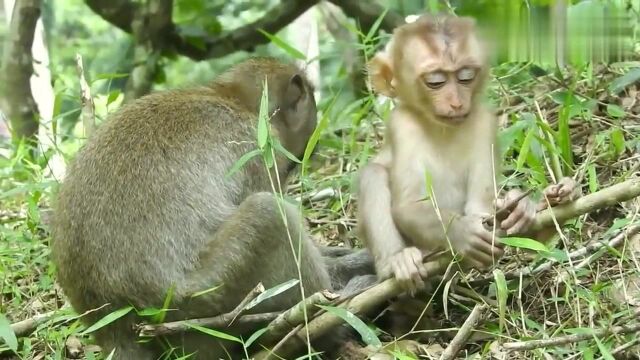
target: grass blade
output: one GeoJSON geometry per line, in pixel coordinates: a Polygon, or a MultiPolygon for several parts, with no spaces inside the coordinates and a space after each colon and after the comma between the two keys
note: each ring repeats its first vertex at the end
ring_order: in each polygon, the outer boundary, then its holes
{"type": "Polygon", "coordinates": [[[321,308],[332,314],[337,316],[341,318],[359,333],[363,340],[366,344],[371,346],[378,347],[382,345],[381,341],[379,340],[374,331],[370,328],[359,318],[344,308],[341,308],[330,306],[317,305],[321,308]]]}
{"type": "Polygon", "coordinates": [[[81,335],[85,335],[97,330],[121,318],[126,315],[134,309],[133,307],[127,307],[120,309],[111,313],[107,315],[91,326],[79,334],[81,335]]]}
{"type": "Polygon", "coordinates": [[[245,307],[244,310],[248,310],[256,306],[265,300],[269,299],[282,293],[286,291],[299,283],[299,279],[293,279],[286,282],[271,288],[267,290],[260,294],[245,307]]]}

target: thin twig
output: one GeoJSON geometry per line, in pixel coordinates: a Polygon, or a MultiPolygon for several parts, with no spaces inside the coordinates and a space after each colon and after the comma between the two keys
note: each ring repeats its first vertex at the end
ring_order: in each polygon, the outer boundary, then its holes
{"type": "Polygon", "coordinates": [[[616,326],[609,328],[598,329],[585,333],[569,335],[546,339],[535,340],[505,343],[503,346],[506,351],[524,351],[547,347],[563,345],[574,343],[595,338],[601,338],[609,335],[633,333],[640,331],[640,323],[635,323],[637,324],[616,326]]]}
{"type": "MultiPolygon", "coordinates": [[[[197,325],[202,327],[217,328],[221,328],[228,327],[235,314],[231,312],[213,317],[183,320],[158,324],[139,324],[134,327],[140,337],[155,337],[191,331],[194,329],[189,325],[197,325]]],[[[242,326],[249,325],[253,326],[267,323],[277,318],[280,314],[280,312],[241,315],[236,318],[234,322],[236,326],[242,326]]]]}
{"type": "Polygon", "coordinates": [[[266,290],[261,282],[257,284],[231,312],[211,317],[173,321],[159,324],[139,324],[135,326],[138,336],[153,337],[178,333],[192,330],[191,324],[199,325],[205,327],[211,327],[215,328],[228,327],[237,320],[242,325],[250,324],[251,325],[259,324],[271,321],[280,314],[276,312],[271,313],[255,314],[240,316],[247,305],[260,294],[266,290]]]}
{"type": "MultiPolygon", "coordinates": [[[[272,344],[280,340],[299,325],[304,324],[305,320],[305,313],[310,313],[320,305],[328,305],[338,298],[338,295],[327,291],[321,291],[313,294],[286,311],[282,313],[268,325],[268,330],[259,338],[259,343],[266,344],[272,344]]],[[[311,320],[309,317],[307,320],[311,320]]]]}
{"type": "Polygon", "coordinates": [[[486,307],[484,304],[476,304],[471,313],[467,318],[455,336],[442,354],[439,360],[451,360],[455,358],[457,354],[466,344],[477,322],[481,317],[486,307]]]}
{"type": "Polygon", "coordinates": [[[32,333],[40,325],[50,320],[54,315],[58,311],[51,311],[46,313],[36,315],[31,318],[16,322],[10,325],[16,337],[21,337],[26,336],[32,333]]]}
{"type": "Polygon", "coordinates": [[[80,54],[76,54],[77,70],[79,78],[81,94],[81,98],[82,108],[81,117],[86,137],[89,137],[93,132],[95,128],[95,108],[91,93],[91,90],[85,78],[82,57],[80,54]]]}
{"type": "Polygon", "coordinates": [[[233,323],[236,318],[244,311],[246,306],[259,295],[265,291],[265,288],[260,281],[245,297],[234,310],[231,311],[231,314],[235,314],[231,320],[228,325],[229,327],[233,323]]]}
{"type": "MultiPolygon", "coordinates": [[[[586,246],[580,248],[567,254],[567,258],[574,259],[587,255],[595,253],[605,247],[614,248],[618,247],[624,240],[637,234],[640,230],[640,224],[635,224],[627,227],[607,242],[603,241],[594,242],[586,246]]],[[[505,279],[510,280],[542,273],[551,269],[554,265],[559,263],[559,260],[551,259],[534,268],[528,267],[504,273],[505,279]]],[[[470,281],[470,284],[475,285],[480,285],[494,280],[492,275],[488,275],[481,278],[470,281]]]]}

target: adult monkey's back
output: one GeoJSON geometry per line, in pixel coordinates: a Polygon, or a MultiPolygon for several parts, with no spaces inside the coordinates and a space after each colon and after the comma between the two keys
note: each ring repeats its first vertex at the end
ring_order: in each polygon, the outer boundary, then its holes
{"type": "MultiPolygon", "coordinates": [[[[304,75],[297,67],[268,58],[258,58],[241,63],[221,75],[208,87],[156,93],[142,98],[120,109],[94,134],[69,167],[67,176],[59,191],[52,228],[52,255],[58,270],[58,280],[76,311],[81,312],[111,304],[86,318],[89,324],[120,307],[132,305],[137,308],[160,307],[172,286],[174,294],[170,308],[180,310],[167,313],[167,320],[212,316],[232,310],[259,281],[267,288],[299,276],[289,239],[296,250],[299,238],[304,242],[301,260],[302,281],[307,293],[342,285],[352,276],[373,271],[371,259],[364,251],[325,259],[306,236],[297,209],[282,202],[287,222],[285,226],[264,165],[258,160],[252,160],[230,178],[225,176],[238,158],[255,148],[257,117],[264,78],[268,80],[273,131],[286,149],[300,158],[316,125],[316,106],[312,90],[304,75]],[[220,285],[219,289],[194,297],[190,295],[220,285]],[[341,277],[331,279],[328,268],[341,277]]],[[[130,326],[139,319],[132,315],[96,332],[96,340],[107,353],[116,348],[115,360],[156,359],[163,350],[156,344],[139,345],[130,326]]],[[[216,339],[194,332],[170,339],[174,345],[183,346],[186,353],[197,352],[197,359],[216,359],[224,354],[216,339]]],[[[255,308],[256,313],[287,309],[301,299],[295,287],[255,308]]],[[[286,157],[277,157],[277,172],[283,181],[293,167],[286,157]]],[[[232,344],[227,342],[223,345],[233,354],[232,344]]]]}

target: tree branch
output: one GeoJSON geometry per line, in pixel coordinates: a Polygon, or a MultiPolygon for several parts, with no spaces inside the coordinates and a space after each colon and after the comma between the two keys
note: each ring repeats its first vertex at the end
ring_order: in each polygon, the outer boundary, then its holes
{"type": "MultiPolygon", "coordinates": [[[[251,51],[257,45],[269,43],[269,39],[256,30],[260,29],[272,33],[276,33],[318,2],[318,0],[287,0],[269,10],[261,19],[241,27],[227,31],[219,36],[201,38],[194,41],[182,36],[180,29],[173,24],[165,29],[164,37],[167,47],[175,50],[180,54],[195,60],[200,60],[221,57],[237,51],[251,51]]],[[[127,33],[132,33],[133,29],[132,23],[138,10],[136,5],[127,0],[85,0],[86,4],[96,13],[104,19],[127,33]]]]}
{"type": "MultiPolygon", "coordinates": [[[[386,9],[374,1],[348,0],[328,0],[341,8],[347,16],[357,19],[362,29],[369,31],[380,16],[384,11],[386,9]]],[[[404,18],[399,14],[390,10],[388,10],[379,27],[389,33],[390,33],[397,27],[405,23],[404,18]]]]}
{"type": "MultiPolygon", "coordinates": [[[[259,33],[258,28],[271,33],[276,33],[320,1],[318,0],[288,0],[282,2],[270,10],[260,19],[254,22],[238,28],[229,30],[218,36],[204,37],[195,39],[182,36],[181,29],[173,24],[165,29],[163,34],[167,47],[173,49],[180,54],[195,60],[202,60],[221,57],[239,51],[252,51],[257,45],[266,44],[270,40],[259,33]]],[[[98,15],[120,29],[128,33],[133,33],[133,22],[138,11],[138,6],[128,0],[85,0],[86,4],[98,15]]],[[[345,14],[358,20],[363,29],[369,30],[384,11],[382,6],[374,2],[368,2],[357,0],[330,0],[344,10],[345,14]]],[[[402,16],[392,11],[388,11],[379,27],[389,32],[405,22],[402,16]]]]}

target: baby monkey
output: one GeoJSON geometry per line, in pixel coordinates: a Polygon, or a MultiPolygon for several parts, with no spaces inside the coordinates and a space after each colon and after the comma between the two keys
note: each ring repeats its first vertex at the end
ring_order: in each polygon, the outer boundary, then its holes
{"type": "MultiPolygon", "coordinates": [[[[472,18],[423,15],[414,22],[397,27],[387,48],[373,57],[368,66],[370,84],[374,92],[392,98],[396,104],[387,127],[386,141],[379,153],[361,172],[359,178],[359,224],[363,240],[374,256],[378,275],[382,279],[394,276],[411,293],[422,287],[427,272],[423,264],[424,257],[441,252],[450,254],[439,258],[449,262],[451,251],[458,255],[466,268],[485,269],[502,256],[504,249],[495,237],[493,230],[483,225],[483,220],[502,209],[506,216],[497,220],[497,230],[508,235],[525,235],[544,241],[539,234],[527,234],[538,210],[548,204],[545,199],[537,205],[519,190],[511,190],[502,199],[495,199],[495,183],[499,165],[497,142],[498,122],[492,111],[481,99],[489,71],[485,49],[476,34],[475,22],[472,18]]],[[[545,189],[544,194],[552,206],[575,199],[579,190],[572,178],[563,178],[560,182],[545,189]]],[[[546,230],[543,237],[554,234],[546,230]]]]}

